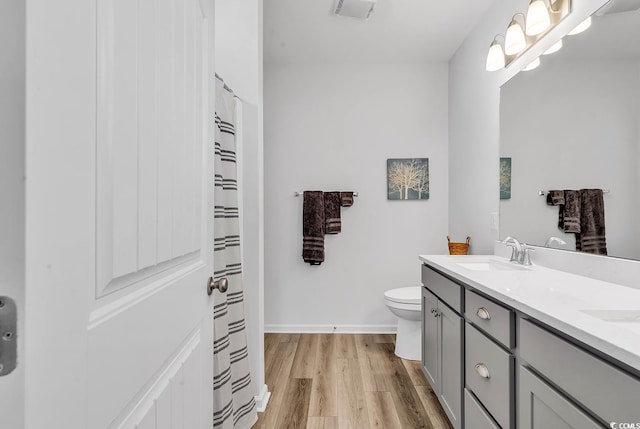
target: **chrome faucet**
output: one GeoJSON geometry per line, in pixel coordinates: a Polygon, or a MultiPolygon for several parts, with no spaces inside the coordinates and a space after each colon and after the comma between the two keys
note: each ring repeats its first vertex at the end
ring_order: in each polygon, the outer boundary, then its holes
{"type": "Polygon", "coordinates": [[[532,265],[532,263],[530,255],[530,251],[534,251],[536,250],[526,245],[526,243],[521,243],[515,238],[510,236],[501,241],[502,243],[512,248],[512,253],[510,258],[510,262],[514,262],[523,265],[532,265]]]}
{"type": "Polygon", "coordinates": [[[501,242],[504,244],[512,248],[512,254],[511,252],[510,262],[516,262],[520,263],[522,252],[522,245],[515,237],[508,236],[501,242]]]}
{"type": "Polygon", "coordinates": [[[551,236],[545,243],[544,247],[550,248],[551,244],[555,243],[559,245],[565,245],[568,243],[559,237],[551,236]]]}

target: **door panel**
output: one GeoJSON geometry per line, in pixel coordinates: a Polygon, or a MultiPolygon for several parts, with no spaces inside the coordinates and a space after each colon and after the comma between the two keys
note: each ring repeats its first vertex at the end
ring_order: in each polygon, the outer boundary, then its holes
{"type": "MultiPolygon", "coordinates": [[[[160,382],[157,374],[175,370],[166,364],[168,356],[179,356],[191,350],[182,360],[191,361],[193,348],[179,345],[188,337],[199,344],[202,332],[198,326],[202,315],[197,312],[174,318],[175,308],[191,308],[190,295],[202,300],[205,283],[202,274],[206,269],[206,252],[202,252],[204,228],[200,218],[204,165],[202,161],[203,123],[202,93],[204,89],[201,57],[203,17],[197,0],[178,1],[113,0],[98,2],[98,62],[97,219],[98,239],[96,245],[98,279],[97,297],[125,288],[116,301],[100,306],[91,314],[88,338],[89,380],[89,419],[100,428],[118,422],[138,407],[152,409],[157,396],[145,391],[160,382]],[[164,32],[172,37],[163,39],[164,32]]],[[[189,420],[198,417],[181,409],[180,414],[189,420]]],[[[183,396],[190,391],[185,372],[183,396]]],[[[200,427],[199,420],[184,427],[200,427]]]]}
{"type": "Polygon", "coordinates": [[[202,72],[200,51],[202,43],[202,14],[197,0],[183,2],[142,0],[105,0],[97,3],[97,182],[97,285],[96,296],[100,297],[121,288],[134,286],[147,279],[184,266],[200,256],[200,239],[204,231],[199,220],[201,191],[202,152],[197,150],[196,142],[202,142],[202,72]]]}
{"type": "Polygon", "coordinates": [[[211,428],[212,422],[213,299],[206,294],[207,278],[213,274],[213,130],[213,51],[213,0],[59,0],[31,0],[27,5],[27,194],[26,367],[30,368],[25,384],[26,429],[45,427],[84,428],[211,428]]]}
{"type": "Polygon", "coordinates": [[[199,394],[203,381],[199,376],[203,350],[202,344],[199,340],[201,332],[195,332],[177,356],[175,356],[141,398],[137,398],[131,411],[121,423],[110,425],[116,427],[187,428],[194,428],[201,427],[199,404],[199,394]]]}
{"type": "Polygon", "coordinates": [[[176,354],[180,354],[185,346],[181,344],[185,339],[195,335],[200,342],[202,333],[199,324],[202,315],[197,312],[185,314],[178,309],[198,308],[198,301],[205,299],[204,284],[200,278],[205,267],[200,264],[194,264],[181,279],[169,282],[156,292],[123,310],[125,304],[119,307],[116,313],[89,327],[88,334],[88,359],[89,419],[96,422],[96,427],[106,427],[115,417],[122,418],[123,411],[148,387],[148,383],[156,378],[158,373],[166,370],[166,361],[176,354]],[[192,295],[194,299],[184,298],[192,295]],[[158,309],[165,309],[166,314],[158,309]]]}

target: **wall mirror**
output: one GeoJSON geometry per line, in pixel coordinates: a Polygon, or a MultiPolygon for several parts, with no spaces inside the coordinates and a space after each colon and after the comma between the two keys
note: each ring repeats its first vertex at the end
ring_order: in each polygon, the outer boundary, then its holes
{"type": "Polygon", "coordinates": [[[609,190],[604,196],[607,248],[609,256],[640,260],[640,11],[605,12],[601,10],[593,16],[592,27],[583,33],[565,37],[563,49],[553,54],[541,56],[541,66],[534,70],[519,73],[501,88],[500,115],[500,156],[511,161],[511,192],[500,196],[500,238],[511,235],[529,244],[543,246],[551,236],[561,237],[568,244],[553,243],[551,247],[575,251],[575,234],[565,233],[558,228],[558,207],[546,205],[546,196],[540,196],[539,191],[592,188],[609,190]]]}

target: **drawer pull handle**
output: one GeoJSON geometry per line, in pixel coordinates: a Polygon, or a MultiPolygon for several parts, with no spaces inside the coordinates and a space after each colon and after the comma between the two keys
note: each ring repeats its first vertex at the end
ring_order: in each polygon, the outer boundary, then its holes
{"type": "Polygon", "coordinates": [[[480,377],[488,379],[490,378],[490,374],[488,369],[487,366],[482,363],[479,363],[475,365],[475,370],[480,377]]]}
{"type": "Polygon", "coordinates": [[[491,318],[490,312],[484,307],[481,307],[476,310],[476,315],[481,319],[486,320],[490,320],[491,318]]]}

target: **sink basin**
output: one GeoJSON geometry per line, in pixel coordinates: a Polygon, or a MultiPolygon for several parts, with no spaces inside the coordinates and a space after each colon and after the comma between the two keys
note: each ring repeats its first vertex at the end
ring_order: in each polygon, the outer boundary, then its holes
{"type": "Polygon", "coordinates": [[[484,260],[477,260],[462,262],[457,262],[456,265],[469,270],[476,271],[512,271],[529,270],[526,267],[513,263],[497,261],[490,259],[484,260]]]}
{"type": "Polygon", "coordinates": [[[604,321],[613,322],[633,322],[640,323],[640,310],[595,310],[586,309],[582,310],[578,310],[586,314],[604,321]]]}

